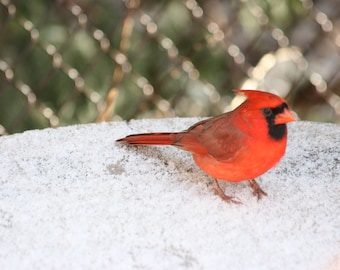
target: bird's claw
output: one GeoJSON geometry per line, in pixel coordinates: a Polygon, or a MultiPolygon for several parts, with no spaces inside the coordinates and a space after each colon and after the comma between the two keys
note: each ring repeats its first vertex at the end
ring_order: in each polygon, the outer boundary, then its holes
{"type": "Polygon", "coordinates": [[[257,200],[260,200],[263,196],[267,196],[267,193],[261,189],[261,188],[257,182],[254,179],[249,181],[250,185],[250,186],[253,190],[253,195],[257,197],[257,200]]]}
{"type": "Polygon", "coordinates": [[[238,200],[234,197],[226,195],[220,186],[217,180],[217,179],[214,178],[215,184],[216,182],[216,187],[214,188],[214,192],[217,196],[218,194],[222,200],[228,203],[241,204],[242,204],[242,202],[238,200]]]}
{"type": "Polygon", "coordinates": [[[218,194],[222,200],[228,203],[241,204],[242,204],[242,202],[238,200],[234,197],[230,196],[227,196],[223,191],[222,193],[219,189],[215,188],[214,187],[214,192],[217,196],[218,194]]]}

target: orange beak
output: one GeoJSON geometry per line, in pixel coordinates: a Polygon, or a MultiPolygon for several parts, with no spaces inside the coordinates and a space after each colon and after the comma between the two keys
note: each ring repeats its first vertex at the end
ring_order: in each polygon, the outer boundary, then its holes
{"type": "Polygon", "coordinates": [[[281,124],[285,124],[289,122],[295,121],[295,119],[293,115],[290,111],[289,109],[284,109],[284,111],[276,116],[274,121],[275,125],[281,124]]]}

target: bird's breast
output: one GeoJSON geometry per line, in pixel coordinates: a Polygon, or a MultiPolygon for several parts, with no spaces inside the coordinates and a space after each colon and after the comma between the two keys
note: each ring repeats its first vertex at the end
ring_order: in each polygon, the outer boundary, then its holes
{"type": "Polygon", "coordinates": [[[284,138],[280,141],[271,140],[255,141],[251,140],[245,141],[243,147],[238,150],[232,157],[226,160],[221,159],[217,159],[213,156],[209,154],[200,155],[198,154],[192,154],[195,162],[203,171],[215,178],[228,181],[235,182],[253,179],[263,174],[279,162],[285,152],[286,146],[286,138],[284,138]]]}

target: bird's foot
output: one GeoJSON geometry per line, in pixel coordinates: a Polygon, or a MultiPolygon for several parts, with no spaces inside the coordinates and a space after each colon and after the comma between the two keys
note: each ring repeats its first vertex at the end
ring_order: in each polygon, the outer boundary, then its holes
{"type": "Polygon", "coordinates": [[[228,203],[241,204],[243,203],[235,198],[236,197],[228,196],[226,195],[220,186],[217,179],[215,178],[214,177],[215,184],[216,182],[216,187],[214,188],[214,192],[217,196],[218,194],[222,200],[228,203]]]}
{"type": "Polygon", "coordinates": [[[258,201],[259,200],[264,196],[267,196],[267,193],[261,189],[261,188],[257,182],[254,179],[249,181],[250,185],[250,186],[253,190],[253,195],[257,197],[258,201]]]}

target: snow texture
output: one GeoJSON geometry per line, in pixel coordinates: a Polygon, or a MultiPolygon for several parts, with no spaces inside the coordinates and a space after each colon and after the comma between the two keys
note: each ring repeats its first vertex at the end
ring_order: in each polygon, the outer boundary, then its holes
{"type": "Polygon", "coordinates": [[[0,138],[0,269],[218,269],[316,269],[340,269],[340,125],[303,122],[289,123],[289,141],[286,155],[276,167],[262,176],[259,184],[269,195],[258,202],[246,182],[236,183],[221,182],[227,194],[236,196],[244,203],[240,205],[227,204],[214,194],[212,179],[196,167],[190,154],[174,147],[133,147],[115,143],[115,140],[129,134],[155,131],[177,131],[185,129],[200,119],[194,118],[175,118],[159,120],[144,120],[71,126],[55,129],[35,130],[0,138]]]}

